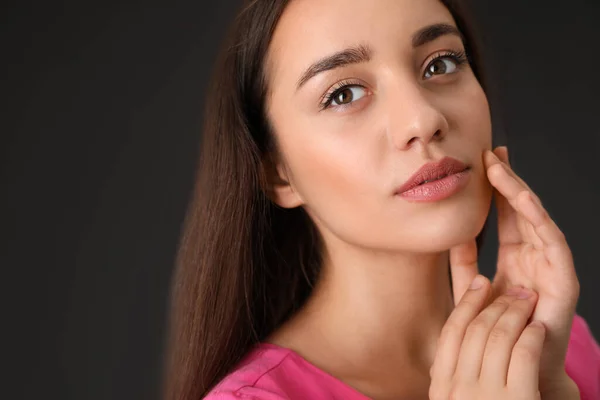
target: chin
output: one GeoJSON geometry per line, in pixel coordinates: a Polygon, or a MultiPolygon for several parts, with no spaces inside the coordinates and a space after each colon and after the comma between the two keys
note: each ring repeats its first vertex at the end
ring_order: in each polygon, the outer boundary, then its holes
{"type": "Polygon", "coordinates": [[[474,240],[481,231],[483,227],[483,223],[481,224],[467,226],[466,224],[460,227],[448,227],[448,229],[441,229],[422,236],[420,243],[414,243],[414,247],[416,252],[432,253],[448,251],[452,247],[474,240]]]}
{"type": "Polygon", "coordinates": [[[419,253],[427,253],[444,252],[455,246],[474,240],[483,228],[490,209],[491,196],[483,202],[480,196],[479,201],[463,203],[460,207],[432,213],[425,221],[423,217],[411,225],[411,229],[407,232],[403,226],[402,238],[397,238],[396,243],[406,243],[405,249],[419,253]]]}

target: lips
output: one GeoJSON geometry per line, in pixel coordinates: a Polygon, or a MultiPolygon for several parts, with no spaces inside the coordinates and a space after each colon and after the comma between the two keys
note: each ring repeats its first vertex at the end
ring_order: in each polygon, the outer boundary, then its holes
{"type": "Polygon", "coordinates": [[[445,157],[437,162],[428,163],[424,165],[417,171],[402,185],[395,191],[396,194],[400,194],[422,184],[433,181],[438,180],[453,174],[459,173],[468,169],[468,165],[458,160],[451,157],[445,157]]]}

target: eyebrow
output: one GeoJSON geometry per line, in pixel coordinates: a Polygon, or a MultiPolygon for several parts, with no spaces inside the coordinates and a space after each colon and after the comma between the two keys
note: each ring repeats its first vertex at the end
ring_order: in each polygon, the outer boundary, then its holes
{"type": "MultiPolygon", "coordinates": [[[[298,81],[296,90],[298,90],[309,80],[320,73],[349,65],[367,62],[371,60],[373,53],[372,49],[367,45],[361,45],[348,48],[325,57],[317,61],[307,68],[298,81]]],[[[444,35],[454,35],[459,37],[464,44],[464,37],[460,31],[454,26],[446,23],[437,23],[422,28],[413,34],[411,43],[413,48],[419,47],[431,42],[444,35]]]]}

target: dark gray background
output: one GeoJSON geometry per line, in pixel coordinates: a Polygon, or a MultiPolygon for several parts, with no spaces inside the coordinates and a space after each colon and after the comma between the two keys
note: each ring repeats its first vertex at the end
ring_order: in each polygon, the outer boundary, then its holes
{"type": "MultiPolygon", "coordinates": [[[[156,399],[165,328],[167,293],[180,226],[191,188],[200,134],[204,90],[219,42],[237,1],[221,1],[97,3],[22,2],[5,8],[0,14],[2,119],[0,146],[0,225],[2,233],[0,260],[3,273],[4,341],[3,360],[12,371],[0,397],[16,399],[156,399]]],[[[597,338],[600,334],[597,245],[600,219],[596,204],[600,203],[598,105],[600,85],[599,40],[600,3],[594,0],[553,1],[475,1],[486,44],[486,59],[496,87],[491,99],[496,127],[507,132],[515,168],[539,195],[568,238],[573,251],[582,289],[578,312],[586,318],[597,338]]],[[[480,266],[491,277],[496,236],[493,231],[480,266]]]]}

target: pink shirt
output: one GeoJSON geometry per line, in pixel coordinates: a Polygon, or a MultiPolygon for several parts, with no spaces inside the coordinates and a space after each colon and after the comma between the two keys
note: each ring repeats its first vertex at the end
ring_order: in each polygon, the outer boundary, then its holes
{"type": "MultiPolygon", "coordinates": [[[[228,400],[239,399],[262,400],[301,399],[320,400],[368,400],[368,398],[351,387],[306,361],[295,352],[275,345],[262,343],[256,349],[252,350],[242,362],[204,398],[208,400],[228,400]]],[[[566,371],[579,387],[582,400],[600,400],[600,347],[592,335],[584,319],[576,315],[573,324],[566,360],[566,371]]]]}

